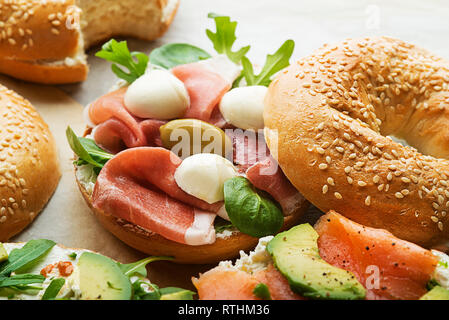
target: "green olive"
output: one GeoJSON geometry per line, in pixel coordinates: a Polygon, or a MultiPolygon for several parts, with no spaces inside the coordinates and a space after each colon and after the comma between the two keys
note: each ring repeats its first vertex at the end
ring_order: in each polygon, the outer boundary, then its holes
{"type": "Polygon", "coordinates": [[[178,119],[169,122],[159,128],[162,142],[164,147],[172,151],[183,159],[194,154],[203,153],[213,153],[225,157],[232,151],[232,140],[226,135],[224,131],[217,127],[201,120],[193,119],[178,119]]]}

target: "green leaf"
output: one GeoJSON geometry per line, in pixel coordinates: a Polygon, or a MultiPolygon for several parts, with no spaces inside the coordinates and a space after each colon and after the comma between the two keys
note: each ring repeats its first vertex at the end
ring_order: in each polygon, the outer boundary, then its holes
{"type": "Polygon", "coordinates": [[[250,46],[243,47],[236,51],[232,51],[232,48],[237,38],[236,39],[235,31],[237,26],[237,22],[231,21],[230,17],[226,16],[221,16],[213,13],[209,13],[207,17],[214,19],[216,27],[216,33],[208,29],[206,31],[208,38],[212,41],[214,48],[218,53],[227,55],[229,59],[235,63],[240,63],[241,59],[245,56],[250,49],[250,46]]]}
{"type": "Polygon", "coordinates": [[[133,291],[133,300],[160,300],[161,295],[160,290],[158,286],[145,281],[140,280],[136,280],[136,281],[132,283],[133,291]],[[143,289],[144,285],[148,286],[154,291],[148,292],[143,289]]]}
{"type": "Polygon", "coordinates": [[[284,218],[281,210],[275,202],[257,192],[246,178],[242,177],[235,177],[224,182],[224,200],[226,210],[233,225],[242,232],[251,236],[259,238],[277,233],[283,225],[284,218]]]}
{"type": "Polygon", "coordinates": [[[117,42],[116,40],[112,39],[103,45],[102,50],[96,53],[97,58],[98,57],[114,63],[112,66],[112,70],[118,77],[123,79],[130,83],[134,82],[134,81],[145,73],[148,65],[149,58],[146,54],[139,52],[130,52],[126,41],[117,42]],[[126,67],[127,71],[118,66],[126,67]]]}
{"type": "Polygon", "coordinates": [[[15,271],[38,259],[48,252],[56,243],[50,240],[40,239],[42,240],[32,240],[26,243],[23,247],[19,249],[15,249],[10,252],[8,260],[0,265],[0,276],[9,276],[11,272],[15,271]]]}
{"type": "Polygon", "coordinates": [[[65,283],[65,279],[63,278],[57,278],[53,280],[52,280],[42,296],[42,300],[54,300],[57,296],[59,292],[64,285],[65,283]]]}
{"type": "Polygon", "coordinates": [[[29,274],[18,274],[20,275],[15,275],[10,277],[0,276],[0,288],[16,286],[21,286],[31,284],[43,283],[45,279],[46,278],[41,275],[29,274]]]}
{"type": "Polygon", "coordinates": [[[160,289],[160,293],[161,295],[160,300],[193,300],[193,296],[197,293],[185,289],[173,287],[168,287],[160,289]]]}
{"type": "Polygon", "coordinates": [[[150,55],[150,63],[162,67],[166,69],[170,69],[178,65],[186,64],[191,63],[210,58],[210,54],[202,49],[195,46],[183,43],[172,43],[160,47],[152,51],[150,55]]]}
{"type": "Polygon", "coordinates": [[[76,155],[83,161],[87,163],[91,164],[95,167],[102,168],[106,162],[113,158],[115,156],[108,153],[103,150],[97,146],[93,140],[81,137],[77,137],[73,130],[68,126],[66,132],[67,139],[71,148],[76,155]]]}
{"type": "Polygon", "coordinates": [[[245,78],[246,82],[248,86],[257,85],[268,86],[271,82],[271,77],[278,72],[283,69],[290,65],[289,61],[292,55],[294,50],[295,44],[293,40],[286,40],[283,44],[273,55],[267,55],[266,61],[264,66],[261,72],[257,75],[254,74],[253,66],[252,65],[248,58],[244,57],[242,59],[243,74],[245,78]]]}
{"type": "Polygon", "coordinates": [[[122,264],[118,262],[117,263],[119,267],[124,274],[129,277],[134,275],[137,274],[142,276],[145,277],[147,276],[146,265],[150,263],[156,261],[167,260],[171,260],[175,259],[173,257],[155,256],[153,257],[149,257],[145,259],[133,263],[127,264],[122,264]]]}
{"type": "Polygon", "coordinates": [[[226,230],[229,230],[234,228],[234,227],[231,222],[225,220],[217,216],[214,222],[214,226],[216,233],[220,233],[226,230]]]}
{"type": "Polygon", "coordinates": [[[257,297],[264,300],[271,300],[271,295],[269,289],[267,285],[263,283],[259,283],[253,290],[253,294],[257,297]]]}

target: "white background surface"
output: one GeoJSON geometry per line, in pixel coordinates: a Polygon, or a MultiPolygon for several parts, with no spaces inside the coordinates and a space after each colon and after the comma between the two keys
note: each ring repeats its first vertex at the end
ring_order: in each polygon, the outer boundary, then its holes
{"type": "MultiPolygon", "coordinates": [[[[252,45],[249,55],[256,64],[263,64],[266,54],[274,52],[283,41],[290,38],[296,41],[295,59],[306,55],[327,42],[336,42],[349,37],[361,37],[373,35],[388,35],[418,44],[442,56],[449,58],[449,0],[391,0],[387,1],[361,0],[206,0],[181,0],[181,5],[172,26],[164,37],[152,43],[135,40],[129,40],[130,49],[148,52],[163,44],[173,42],[185,42],[199,46],[212,53],[213,49],[205,33],[205,28],[213,28],[212,20],[206,18],[209,11],[229,16],[238,22],[237,32],[238,38],[237,45],[252,45]]],[[[51,89],[42,90],[21,85],[16,86],[10,85],[17,90],[37,105],[38,109],[49,124],[57,140],[60,149],[63,177],[56,193],[45,210],[26,231],[13,240],[24,241],[34,238],[49,238],[71,247],[81,247],[95,250],[124,262],[134,260],[143,256],[125,245],[111,235],[98,224],[83,201],[75,185],[70,157],[71,153],[65,140],[64,132],[67,125],[72,125],[80,134],[83,127],[80,107],[72,104],[51,89]]],[[[110,69],[110,64],[93,56],[99,47],[90,49],[89,61],[92,70],[86,83],[59,87],[84,106],[106,92],[116,80],[110,69]]],[[[191,283],[189,277],[208,267],[201,268],[188,266],[181,267],[162,262],[153,265],[151,269],[152,279],[162,286],[170,285],[187,286],[191,283]]]]}

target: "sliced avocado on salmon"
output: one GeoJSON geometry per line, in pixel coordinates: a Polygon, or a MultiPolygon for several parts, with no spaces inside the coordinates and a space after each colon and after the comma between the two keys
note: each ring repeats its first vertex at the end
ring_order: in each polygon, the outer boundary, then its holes
{"type": "Polygon", "coordinates": [[[2,243],[0,243],[0,262],[6,261],[8,258],[8,254],[2,243]]]}
{"type": "Polygon", "coordinates": [[[312,226],[308,224],[302,224],[284,232],[278,234],[268,244],[267,249],[273,260],[276,267],[287,279],[293,291],[305,297],[313,299],[340,299],[348,300],[363,299],[367,293],[364,288],[351,272],[332,266],[320,257],[317,241],[319,236],[312,226]]]}
{"type": "Polygon", "coordinates": [[[440,286],[436,286],[433,288],[428,292],[419,299],[421,300],[449,300],[449,290],[446,289],[440,286]]]}
{"type": "Polygon", "coordinates": [[[130,300],[132,296],[132,287],[129,278],[125,275],[114,261],[102,255],[89,252],[84,252],[81,256],[78,263],[79,271],[79,283],[81,294],[81,299],[86,300],[130,300]]]}

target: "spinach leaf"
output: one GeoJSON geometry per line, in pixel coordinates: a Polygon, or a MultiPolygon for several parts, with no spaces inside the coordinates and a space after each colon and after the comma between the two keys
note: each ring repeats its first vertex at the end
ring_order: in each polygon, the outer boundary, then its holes
{"type": "Polygon", "coordinates": [[[83,162],[91,164],[95,167],[102,168],[106,163],[115,156],[109,153],[108,153],[97,146],[93,140],[81,137],[77,137],[73,130],[68,126],[66,132],[67,139],[70,146],[73,151],[79,158],[82,162],[78,161],[77,165],[83,164],[83,162]]]}
{"type": "Polygon", "coordinates": [[[283,44],[273,55],[267,55],[266,61],[264,66],[261,72],[257,75],[254,74],[253,68],[252,64],[247,57],[242,57],[242,64],[243,70],[242,72],[245,78],[246,82],[248,86],[257,85],[268,86],[271,82],[271,77],[275,74],[289,65],[289,61],[291,56],[292,56],[295,45],[294,40],[286,40],[283,44]]]}
{"type": "Polygon", "coordinates": [[[156,49],[151,52],[150,57],[150,63],[162,67],[166,69],[170,69],[178,65],[186,64],[191,63],[210,58],[210,54],[202,49],[192,45],[183,43],[173,43],[171,44],[167,44],[156,49]]]}
{"type": "Polygon", "coordinates": [[[243,47],[237,51],[232,51],[232,47],[236,40],[235,29],[236,31],[237,22],[230,20],[230,17],[226,16],[221,16],[213,13],[209,13],[208,17],[215,20],[216,30],[215,34],[211,30],[207,29],[206,33],[208,37],[213,43],[214,48],[218,53],[227,55],[229,59],[235,63],[240,63],[241,59],[245,56],[250,49],[250,46],[243,47]]]}
{"type": "Polygon", "coordinates": [[[271,295],[268,286],[263,283],[259,283],[253,290],[253,294],[257,297],[264,300],[271,300],[271,295]]]}
{"type": "Polygon", "coordinates": [[[44,279],[46,278],[41,275],[29,274],[18,274],[20,275],[16,275],[9,277],[0,276],[0,288],[17,286],[21,286],[30,284],[43,283],[44,279]]]}
{"type": "Polygon", "coordinates": [[[126,41],[119,42],[113,39],[103,45],[102,50],[96,53],[97,57],[116,63],[112,65],[112,71],[120,78],[124,79],[129,83],[133,82],[145,73],[148,65],[149,57],[145,54],[141,52],[130,52],[126,41]],[[122,69],[118,65],[123,66],[128,69],[128,73],[122,69]]]}
{"type": "Polygon", "coordinates": [[[150,257],[133,263],[127,264],[122,264],[118,262],[117,263],[123,274],[129,277],[134,275],[137,274],[142,276],[145,277],[147,276],[146,265],[150,263],[155,261],[168,260],[173,260],[173,257],[153,256],[155,257],[150,257]]]}
{"type": "Polygon", "coordinates": [[[54,300],[57,296],[59,292],[64,285],[65,283],[65,279],[63,278],[57,278],[53,280],[52,280],[42,296],[42,300],[54,300]]]}
{"type": "Polygon", "coordinates": [[[50,240],[40,239],[42,240],[31,240],[25,244],[21,249],[15,249],[10,252],[8,260],[0,265],[0,276],[9,276],[13,272],[19,269],[36,260],[41,257],[49,251],[56,243],[50,240]]]}
{"type": "Polygon", "coordinates": [[[233,225],[242,232],[251,236],[260,238],[261,237],[277,233],[283,225],[284,218],[281,210],[278,205],[267,197],[260,195],[246,178],[242,177],[235,177],[224,182],[224,200],[226,210],[233,225]]]}

